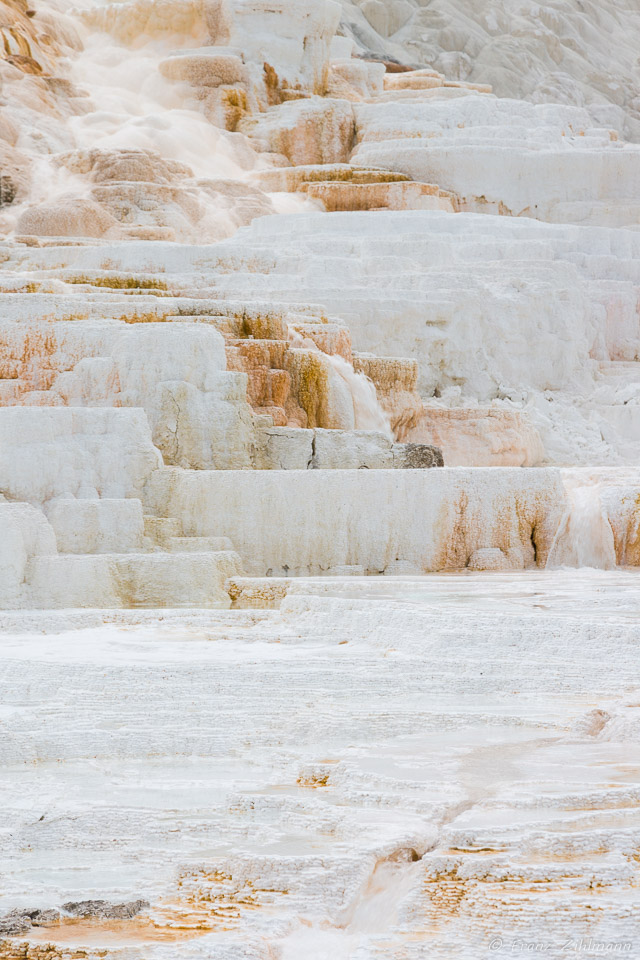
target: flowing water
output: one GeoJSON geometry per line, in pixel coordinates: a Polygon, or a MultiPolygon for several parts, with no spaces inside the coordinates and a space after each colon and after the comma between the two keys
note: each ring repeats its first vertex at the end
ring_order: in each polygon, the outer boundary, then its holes
{"type": "Polygon", "coordinates": [[[393,439],[389,418],[382,409],[373,382],[360,372],[355,372],[353,365],[338,355],[329,355],[328,361],[333,369],[345,384],[352,399],[354,422],[355,429],[374,431],[381,433],[389,439],[393,439]]]}
{"type": "Polygon", "coordinates": [[[564,481],[567,498],[567,506],[559,525],[547,561],[547,567],[552,568],[564,566],[579,567],[587,567],[608,570],[616,568],[616,555],[613,531],[601,497],[603,486],[602,482],[585,480],[571,476],[564,481]]]}
{"type": "Polygon", "coordinates": [[[352,419],[354,429],[374,431],[383,434],[389,441],[394,439],[389,418],[382,408],[373,383],[364,373],[355,371],[353,365],[338,354],[327,354],[320,350],[313,340],[300,334],[289,324],[288,329],[291,348],[310,350],[323,356],[347,394],[350,409],[346,412],[348,419],[352,419]]]}
{"type": "MultiPolygon", "coordinates": [[[[180,202],[190,215],[180,219],[177,240],[209,243],[232,235],[240,224],[206,185],[212,181],[245,181],[247,173],[270,166],[250,145],[248,139],[220,128],[209,121],[189,84],[168,81],[159,68],[166,58],[207,44],[201,9],[197,4],[185,3],[183,7],[167,2],[145,9],[145,4],[93,2],[70,6],[61,3],[60,18],[47,26],[62,52],[51,72],[73,84],[79,106],[61,122],[50,117],[46,101],[39,102],[35,91],[27,100],[15,84],[5,86],[9,101],[5,112],[20,132],[18,144],[32,163],[27,196],[3,213],[1,225],[8,234],[15,231],[22,215],[33,206],[89,199],[93,188],[79,153],[83,151],[143,151],[163,160],[184,165],[180,172],[157,180],[166,185],[166,195],[160,201],[170,207],[180,176],[186,177],[180,202]]],[[[265,212],[296,212],[310,206],[304,199],[290,194],[272,194],[265,212]]],[[[118,239],[118,228],[113,226],[108,237],[118,239]]]]}

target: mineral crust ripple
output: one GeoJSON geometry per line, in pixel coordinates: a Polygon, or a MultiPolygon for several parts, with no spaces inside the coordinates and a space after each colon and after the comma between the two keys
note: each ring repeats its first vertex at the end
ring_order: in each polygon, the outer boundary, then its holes
{"type": "Polygon", "coordinates": [[[526,955],[640,957],[640,683],[637,665],[640,630],[640,0],[82,0],[0,0],[0,953],[1,960],[478,960],[526,955]]]}

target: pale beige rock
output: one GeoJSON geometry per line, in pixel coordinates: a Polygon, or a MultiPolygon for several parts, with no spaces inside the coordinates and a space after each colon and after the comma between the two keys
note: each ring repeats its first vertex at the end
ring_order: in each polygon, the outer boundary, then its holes
{"type": "Polygon", "coordinates": [[[239,577],[233,577],[228,580],[226,585],[232,601],[232,607],[237,609],[256,608],[264,609],[277,608],[283,598],[287,595],[287,591],[290,581],[285,578],[278,578],[272,577],[267,580],[263,579],[239,577]]]}
{"type": "Polygon", "coordinates": [[[544,565],[556,528],[549,518],[556,519],[566,504],[560,472],[552,469],[487,468],[471,469],[445,467],[441,469],[253,471],[163,471],[151,478],[147,488],[148,506],[161,515],[179,517],[188,536],[229,535],[252,575],[316,575],[354,564],[368,574],[382,573],[398,561],[408,562],[420,571],[463,570],[476,550],[490,548],[502,549],[512,570],[544,565]]]}
{"type": "Polygon", "coordinates": [[[186,164],[162,156],[158,153],[150,150],[134,149],[96,149],[76,151],[58,156],[56,162],[65,167],[71,172],[90,176],[95,183],[106,183],[114,181],[141,182],[168,184],[193,176],[193,172],[186,164]]]}
{"type": "Polygon", "coordinates": [[[126,0],[126,2],[110,3],[104,6],[96,6],[80,12],[81,19],[90,27],[107,32],[121,43],[133,46],[139,45],[143,39],[191,38],[195,41],[204,42],[208,35],[207,20],[209,4],[200,0],[182,0],[178,3],[173,0],[126,0]]]}
{"type": "Polygon", "coordinates": [[[539,433],[524,412],[495,405],[482,408],[450,408],[425,405],[414,426],[402,434],[405,441],[432,443],[441,448],[447,465],[454,466],[536,466],[544,461],[544,448],[539,433]]]}
{"type": "Polygon", "coordinates": [[[422,75],[417,71],[404,73],[394,74],[387,74],[384,79],[384,91],[407,90],[428,90],[444,86],[444,78],[440,76],[422,75]]]}
{"type": "Polygon", "coordinates": [[[34,555],[52,556],[56,554],[56,539],[53,530],[40,510],[26,503],[11,503],[1,499],[0,504],[0,528],[2,532],[0,539],[0,604],[4,607],[13,607],[23,604],[25,600],[25,586],[29,561],[34,555]]]}
{"type": "Polygon", "coordinates": [[[16,227],[17,233],[26,235],[60,237],[78,237],[101,238],[117,230],[116,220],[100,204],[88,199],[70,198],[31,206],[20,215],[16,227]]]}
{"type": "Polygon", "coordinates": [[[310,465],[311,469],[391,469],[393,465],[393,453],[391,440],[383,434],[372,431],[350,431],[315,429],[314,434],[313,456],[310,465]]]}
{"type": "Polygon", "coordinates": [[[332,77],[339,77],[346,81],[355,92],[364,98],[376,95],[383,91],[383,82],[385,75],[385,69],[384,64],[372,63],[354,58],[333,60],[331,66],[330,83],[332,77]]]}
{"type": "MultiPolygon", "coordinates": [[[[196,226],[205,214],[205,207],[197,191],[184,189],[182,185],[161,184],[133,181],[135,182],[110,182],[96,185],[91,192],[92,198],[121,226],[120,231],[142,239],[147,238],[140,234],[140,229],[160,230],[159,239],[178,240],[192,236],[196,226]]],[[[153,232],[147,239],[156,239],[153,232]]]]}
{"type": "Polygon", "coordinates": [[[82,500],[69,498],[53,500],[46,504],[44,512],[55,533],[59,553],[84,554],[142,551],[144,545],[144,526],[141,500],[135,499],[104,499],[82,500]]]}
{"type": "Polygon", "coordinates": [[[247,118],[255,107],[243,86],[239,84],[230,85],[222,84],[215,88],[204,87],[199,92],[202,98],[202,108],[205,116],[209,122],[230,132],[236,132],[241,122],[247,118]]]}
{"type": "Polygon", "coordinates": [[[247,70],[241,59],[233,54],[218,53],[213,51],[209,52],[205,49],[196,52],[182,53],[160,62],[160,71],[167,79],[178,82],[185,82],[195,86],[212,87],[217,87],[223,84],[234,84],[248,81],[247,70]]]}
{"type": "Polygon", "coordinates": [[[241,131],[249,134],[257,141],[264,141],[270,151],[282,154],[295,165],[304,164],[345,163],[350,157],[355,131],[352,105],[347,101],[313,97],[307,100],[294,101],[269,110],[266,114],[241,126],[241,131]]]}
{"type": "Polygon", "coordinates": [[[231,601],[225,587],[226,579],[243,573],[240,557],[232,551],[219,552],[150,554],[106,554],[83,556],[63,555],[52,557],[35,557],[30,560],[27,570],[27,588],[31,607],[37,609],[52,609],[71,606],[81,608],[103,607],[110,608],[179,607],[183,606],[227,609],[231,601]]]}
{"type": "Polygon", "coordinates": [[[596,494],[602,506],[602,511],[611,528],[614,542],[616,563],[620,565],[636,567],[640,566],[640,488],[636,482],[630,478],[621,477],[617,483],[615,475],[608,474],[602,477],[596,494]]]}
{"type": "Polygon", "coordinates": [[[483,548],[475,551],[471,556],[467,565],[467,569],[471,571],[498,571],[512,569],[507,556],[498,548],[483,548]]]}
{"type": "Polygon", "coordinates": [[[267,191],[295,191],[304,190],[308,184],[333,182],[360,184],[381,184],[407,182],[409,178],[404,174],[374,168],[360,167],[347,163],[336,163],[334,164],[321,164],[301,165],[257,171],[251,174],[251,180],[267,191]]]}
{"type": "MultiPolygon", "coordinates": [[[[183,162],[162,157],[152,150],[120,149],[95,149],[87,151],[76,151],[59,156],[55,162],[73,173],[89,179],[92,200],[99,205],[103,216],[110,216],[118,223],[117,232],[121,235],[142,239],[159,239],[183,241],[189,239],[220,239],[234,232],[237,227],[250,223],[253,218],[275,212],[272,202],[257,186],[235,179],[196,179],[190,167],[183,162]]],[[[29,208],[24,216],[28,226],[37,212],[29,208]]]]}
{"type": "Polygon", "coordinates": [[[9,407],[0,409],[0,444],[3,454],[0,464],[0,492],[11,499],[40,504],[58,497],[77,497],[81,499],[117,499],[137,497],[151,474],[161,466],[161,455],[152,444],[147,419],[142,409],[9,407]]]}
{"type": "Polygon", "coordinates": [[[269,68],[266,75],[267,83],[279,89],[298,91],[305,94],[325,94],[327,84],[331,43],[340,21],[340,6],[332,0],[234,0],[233,4],[227,4],[230,45],[240,50],[246,60],[256,64],[256,88],[266,80],[262,65],[267,64],[269,68]]]}
{"type": "Polygon", "coordinates": [[[285,426],[266,426],[256,432],[256,446],[253,463],[255,468],[273,470],[307,470],[313,458],[313,446],[315,431],[311,430],[285,426]]]}
{"type": "Polygon", "coordinates": [[[411,182],[361,184],[335,182],[305,184],[304,191],[310,198],[319,202],[327,212],[389,209],[394,210],[441,210],[454,213],[454,205],[451,195],[439,190],[437,185],[411,182]]]}
{"type": "Polygon", "coordinates": [[[359,4],[361,10],[369,24],[383,37],[391,37],[409,21],[414,13],[415,8],[406,0],[362,0],[359,4]]]}

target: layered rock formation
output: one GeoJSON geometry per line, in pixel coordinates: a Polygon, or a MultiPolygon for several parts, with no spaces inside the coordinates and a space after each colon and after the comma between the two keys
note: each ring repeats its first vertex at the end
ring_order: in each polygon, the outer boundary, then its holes
{"type": "Polygon", "coordinates": [[[84,0],[79,8],[38,0],[33,7],[3,3],[0,121],[0,589],[6,815],[0,917],[0,958],[167,957],[268,960],[513,956],[519,945],[561,956],[562,935],[632,944],[637,842],[618,814],[634,805],[633,764],[620,759],[635,733],[634,568],[640,565],[640,174],[636,4],[457,2],[409,0],[84,0]]]}
{"type": "MultiPolygon", "coordinates": [[[[83,104],[26,158],[25,174],[36,169],[50,187],[46,199],[32,183],[7,194],[4,258],[0,397],[4,407],[81,407],[100,432],[107,407],[142,411],[162,470],[256,470],[247,497],[269,504],[267,470],[387,469],[432,466],[530,467],[631,462],[637,458],[638,261],[635,222],[637,148],[583,107],[497,98],[487,84],[419,64],[371,57],[333,2],[318,5],[242,3],[90,6],[70,20],[52,19],[53,40],[31,75],[47,79],[53,111],[69,101],[69,84],[85,83],[83,104]],[[245,225],[230,241],[209,247],[184,242],[224,236],[245,225]],[[256,38],[277,37],[262,62],[256,38]]],[[[173,515],[156,494],[175,482],[119,483],[116,495],[86,472],[81,457],[75,480],[35,494],[8,471],[4,494],[50,513],[60,497],[110,499],[134,496],[164,520],[173,515]]],[[[290,565],[301,572],[346,567],[383,571],[417,559],[409,542],[396,548],[387,535],[382,561],[368,547],[348,561],[340,550],[325,563],[308,543],[292,564],[275,552],[244,559],[257,574],[290,565]]],[[[573,501],[555,487],[543,526],[552,541],[573,501]]],[[[451,535],[445,524],[421,554],[416,570],[436,570],[451,535]]],[[[600,505],[608,525],[631,530],[619,498],[606,496],[600,505]]],[[[8,132],[23,117],[22,87],[5,107],[8,132]]],[[[42,41],[36,12],[19,23],[34,51],[42,41]]],[[[109,420],[114,443],[127,450],[124,421],[109,420]]],[[[233,508],[207,536],[233,534],[233,508]]],[[[458,568],[471,562],[463,540],[452,549],[458,568]]],[[[532,473],[513,480],[526,502],[532,473]]],[[[31,410],[23,442],[45,415],[31,410]]],[[[75,533],[63,530],[63,510],[57,528],[61,542],[75,542],[75,533]]],[[[491,534],[477,549],[503,549],[491,534]]],[[[387,476],[371,480],[383,499],[387,476]]],[[[486,529],[492,530],[493,506],[486,500],[486,529]]],[[[633,543],[618,548],[618,556],[633,557],[633,543]]],[[[38,123],[51,123],[36,103],[38,123]]],[[[65,439],[51,461],[62,462],[65,439]]],[[[549,544],[533,553],[539,564],[549,544]]],[[[358,16],[376,17],[366,4],[358,16]]]]}
{"type": "Polygon", "coordinates": [[[454,79],[491,84],[499,97],[517,97],[535,103],[562,103],[586,107],[596,122],[616,127],[630,139],[637,141],[639,128],[636,50],[640,28],[640,12],[635,3],[619,4],[611,0],[596,4],[583,0],[550,0],[540,5],[494,0],[488,5],[474,0],[363,0],[342,0],[343,12],[342,28],[365,50],[382,59],[395,58],[410,64],[430,64],[454,79]]]}

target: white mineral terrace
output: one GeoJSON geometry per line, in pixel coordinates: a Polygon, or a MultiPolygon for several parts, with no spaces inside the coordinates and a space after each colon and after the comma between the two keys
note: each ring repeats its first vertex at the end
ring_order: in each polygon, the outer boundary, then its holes
{"type": "Polygon", "coordinates": [[[640,0],[77,0],[0,1],[0,960],[483,960],[524,955],[640,957],[640,146],[640,0]]]}

